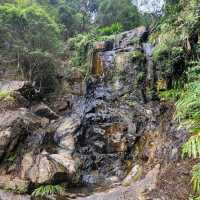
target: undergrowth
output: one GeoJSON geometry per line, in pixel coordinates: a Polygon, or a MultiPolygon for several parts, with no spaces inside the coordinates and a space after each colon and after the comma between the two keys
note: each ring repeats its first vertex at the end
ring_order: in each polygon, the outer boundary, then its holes
{"type": "MultiPolygon", "coordinates": [[[[161,69],[161,74],[160,72],[161,79],[167,79],[169,83],[182,79],[182,87],[172,87],[172,84],[167,85],[167,89],[164,91],[159,91],[161,99],[172,100],[176,105],[176,109],[175,118],[182,126],[187,128],[189,133],[189,139],[182,147],[182,158],[199,159],[200,157],[200,4],[199,0],[176,0],[166,4],[165,16],[161,19],[156,28],[157,30],[150,36],[150,41],[156,45],[153,51],[153,59],[161,69]]],[[[200,162],[194,166],[191,172],[192,177],[191,182],[195,196],[188,199],[191,200],[200,200],[200,162]]]]}
{"type": "Polygon", "coordinates": [[[6,91],[0,91],[0,102],[2,100],[6,100],[4,99],[8,100],[12,99],[11,94],[10,92],[6,91]]]}
{"type": "Polygon", "coordinates": [[[57,195],[61,194],[64,190],[64,188],[62,186],[58,185],[43,185],[37,188],[33,191],[32,196],[37,197],[46,197],[52,195],[57,195]]]}

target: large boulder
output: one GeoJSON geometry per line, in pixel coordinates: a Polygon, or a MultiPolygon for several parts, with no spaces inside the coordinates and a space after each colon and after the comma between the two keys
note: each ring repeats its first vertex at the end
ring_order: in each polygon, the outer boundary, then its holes
{"type": "Polygon", "coordinates": [[[53,154],[49,155],[49,158],[53,161],[59,164],[59,165],[64,167],[66,172],[67,172],[67,174],[70,180],[71,179],[75,176],[75,175],[80,164],[80,162],[79,158],[76,158],[72,156],[73,155],[69,153],[69,152],[62,149],[61,149],[56,153],[58,154],[53,154]]]}
{"type": "Polygon", "coordinates": [[[94,46],[94,50],[97,51],[111,51],[112,50],[114,46],[113,45],[113,41],[106,41],[102,42],[96,42],[94,46]]]}
{"type": "Polygon", "coordinates": [[[16,111],[9,111],[0,113],[0,159],[6,153],[7,155],[14,150],[14,149],[20,140],[23,140],[27,136],[29,132],[34,130],[40,127],[41,125],[41,119],[35,116],[29,112],[25,109],[20,109],[16,111]]]}
{"type": "Polygon", "coordinates": [[[1,80],[0,83],[0,91],[4,91],[11,92],[20,90],[24,87],[30,83],[26,81],[15,81],[1,80]]]}
{"type": "Polygon", "coordinates": [[[136,43],[137,44],[138,42],[142,42],[146,40],[148,36],[149,35],[148,30],[146,27],[142,26],[137,28],[136,28],[132,30],[124,32],[118,35],[117,34],[117,38],[115,42],[115,48],[126,49],[127,47],[136,43]]]}
{"type": "Polygon", "coordinates": [[[63,150],[61,150],[54,154],[50,154],[45,151],[37,155],[32,151],[25,154],[21,163],[21,178],[27,180],[28,180],[37,185],[40,184],[49,184],[57,182],[59,183],[62,182],[71,182],[74,176],[79,165],[78,166],[79,163],[77,159],[72,158],[71,154],[68,153],[63,150]]]}
{"type": "Polygon", "coordinates": [[[62,181],[66,181],[68,178],[66,174],[67,174],[67,172],[65,168],[60,164],[56,162],[55,162],[50,158],[48,153],[44,152],[40,154],[36,155],[32,152],[28,153],[26,153],[23,158],[21,165],[21,178],[24,179],[30,180],[32,183],[37,184],[50,184],[53,182],[57,181],[58,177],[60,179],[61,176],[62,180],[62,181]]]}

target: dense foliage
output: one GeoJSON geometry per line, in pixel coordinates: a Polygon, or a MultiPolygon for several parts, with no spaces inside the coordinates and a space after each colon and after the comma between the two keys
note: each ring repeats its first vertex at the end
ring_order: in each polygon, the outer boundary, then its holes
{"type": "Polygon", "coordinates": [[[17,68],[18,72],[25,78],[33,83],[45,92],[49,92],[53,91],[56,84],[56,69],[68,56],[68,67],[81,67],[85,72],[88,64],[87,57],[90,48],[95,41],[99,41],[116,34],[124,30],[131,29],[146,22],[145,18],[137,10],[130,0],[125,0],[121,1],[115,0],[90,0],[86,1],[78,0],[0,0],[0,54],[1,60],[0,64],[4,66],[11,65],[17,68]],[[71,50],[66,52],[66,49],[71,50]]]}
{"type": "Polygon", "coordinates": [[[97,22],[102,26],[106,25],[107,26],[112,24],[118,22],[122,24],[125,30],[127,30],[131,28],[131,27],[135,27],[141,24],[141,19],[136,7],[131,3],[131,0],[120,0],[122,1],[116,0],[105,0],[100,3],[98,16],[97,17],[97,22]]]}
{"type": "MultiPolygon", "coordinates": [[[[162,97],[169,98],[176,102],[176,112],[175,117],[185,128],[186,126],[191,133],[191,138],[182,146],[182,154],[183,158],[187,157],[195,159],[200,158],[200,138],[199,134],[200,128],[200,100],[199,102],[200,94],[200,79],[199,75],[200,69],[200,0],[169,0],[166,8],[165,15],[159,23],[157,29],[151,37],[151,41],[156,44],[153,54],[154,61],[162,68],[162,78],[167,80],[168,85],[168,90],[160,93],[162,97]]],[[[193,167],[192,174],[192,181],[193,189],[195,193],[195,197],[189,199],[199,199],[200,189],[200,165],[198,164],[193,167]]]]}
{"type": "MultiPolygon", "coordinates": [[[[35,4],[31,5],[26,2],[19,2],[15,4],[4,4],[0,6],[0,36],[1,34],[0,43],[0,51],[1,57],[6,60],[12,60],[11,64],[15,64],[21,74],[27,79],[33,82],[37,85],[43,85],[45,79],[46,79],[45,84],[47,87],[48,81],[53,81],[53,66],[54,64],[52,59],[47,59],[52,57],[51,55],[55,54],[58,50],[60,45],[60,29],[56,22],[47,14],[44,9],[35,4]]],[[[49,90],[54,89],[52,88],[48,88],[49,90]]]]}

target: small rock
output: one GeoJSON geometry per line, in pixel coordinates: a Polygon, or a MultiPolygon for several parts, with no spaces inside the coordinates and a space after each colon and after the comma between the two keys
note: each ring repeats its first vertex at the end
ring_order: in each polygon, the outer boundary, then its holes
{"type": "Polygon", "coordinates": [[[13,81],[5,80],[1,80],[0,83],[0,89],[1,91],[12,92],[17,91],[21,89],[26,85],[30,83],[26,81],[13,81]]]}
{"type": "Polygon", "coordinates": [[[32,182],[36,184],[43,184],[52,183],[53,179],[54,181],[54,176],[58,173],[65,173],[65,169],[63,167],[56,163],[48,159],[48,155],[41,155],[43,154],[37,155],[35,156],[33,152],[29,153],[27,153],[23,158],[21,165],[21,178],[30,180],[32,182]]]}
{"type": "Polygon", "coordinates": [[[31,113],[29,112],[25,109],[20,109],[16,111],[9,111],[1,113],[0,114],[0,158],[5,154],[3,153],[9,154],[16,146],[19,140],[27,136],[28,135],[28,131],[33,131],[41,126],[40,118],[38,118],[31,113]]]}
{"type": "Polygon", "coordinates": [[[130,185],[138,179],[141,175],[141,167],[138,165],[134,166],[133,168],[124,180],[123,179],[122,185],[126,186],[130,185]]]}
{"type": "Polygon", "coordinates": [[[46,105],[44,103],[40,103],[42,104],[36,105],[31,108],[32,112],[41,117],[43,117],[47,118],[51,120],[58,119],[59,117],[57,114],[46,105]]]}
{"type": "Polygon", "coordinates": [[[48,156],[55,162],[64,167],[65,171],[68,174],[69,178],[72,178],[75,174],[78,168],[79,164],[80,163],[78,159],[73,158],[71,154],[70,154],[64,150],[60,150],[59,152],[58,150],[58,154],[52,154],[48,156]]]}
{"type": "Polygon", "coordinates": [[[95,47],[95,51],[111,51],[113,48],[113,42],[111,41],[107,41],[103,42],[98,42],[96,43],[94,49],[95,47]]]}

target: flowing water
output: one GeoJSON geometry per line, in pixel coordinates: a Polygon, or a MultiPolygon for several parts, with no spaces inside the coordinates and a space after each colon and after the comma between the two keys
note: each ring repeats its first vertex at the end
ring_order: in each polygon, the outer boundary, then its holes
{"type": "MultiPolygon", "coordinates": [[[[81,159],[80,181],[82,185],[88,186],[86,188],[96,191],[97,188],[104,188],[114,186],[122,181],[130,169],[130,165],[133,161],[134,156],[132,153],[136,139],[147,129],[152,128],[156,126],[152,116],[146,115],[144,106],[151,102],[153,97],[151,93],[147,94],[147,86],[152,92],[155,81],[155,77],[154,66],[152,60],[152,52],[153,46],[145,41],[147,32],[146,28],[142,28],[120,34],[117,38],[107,49],[95,49],[93,54],[91,70],[91,77],[87,82],[86,94],[74,104],[72,114],[67,117],[72,118],[80,119],[80,125],[73,136],[75,139],[75,155],[81,159]],[[138,53],[141,57],[133,58],[133,52],[138,53]]],[[[151,106],[148,111],[151,113],[151,106]]]]}

